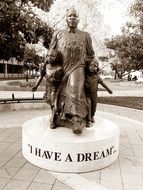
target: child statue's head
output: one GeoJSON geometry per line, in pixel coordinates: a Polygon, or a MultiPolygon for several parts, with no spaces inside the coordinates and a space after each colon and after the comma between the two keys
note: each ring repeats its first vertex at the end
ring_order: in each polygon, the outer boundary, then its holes
{"type": "Polygon", "coordinates": [[[95,59],[93,59],[89,66],[89,70],[91,73],[95,73],[95,74],[99,72],[99,68],[98,61],[95,59]]]}
{"type": "Polygon", "coordinates": [[[48,53],[48,57],[46,58],[48,58],[48,62],[49,64],[53,64],[56,60],[58,55],[58,51],[54,49],[50,49],[48,53]]]}
{"type": "Polygon", "coordinates": [[[53,64],[54,65],[55,64],[62,65],[63,59],[62,60],[62,55],[58,50],[54,49],[50,49],[45,60],[46,63],[49,64],[53,64]]]}

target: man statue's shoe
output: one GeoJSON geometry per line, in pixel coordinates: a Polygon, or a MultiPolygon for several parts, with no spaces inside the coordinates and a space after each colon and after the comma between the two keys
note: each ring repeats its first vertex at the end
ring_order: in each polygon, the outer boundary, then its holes
{"type": "Polygon", "coordinates": [[[50,127],[52,129],[58,128],[57,127],[54,122],[51,122],[50,127]]]}
{"type": "Polygon", "coordinates": [[[78,127],[75,127],[75,125],[72,129],[73,133],[76,134],[81,134],[82,133],[82,129],[78,127]]]}
{"type": "Polygon", "coordinates": [[[82,118],[78,117],[79,116],[75,116],[72,118],[73,126],[72,124],[72,129],[73,133],[77,134],[81,134],[82,132],[83,126],[82,122],[82,118]]]}
{"type": "Polygon", "coordinates": [[[91,118],[91,122],[94,123],[95,123],[95,120],[93,115],[91,118]]]}

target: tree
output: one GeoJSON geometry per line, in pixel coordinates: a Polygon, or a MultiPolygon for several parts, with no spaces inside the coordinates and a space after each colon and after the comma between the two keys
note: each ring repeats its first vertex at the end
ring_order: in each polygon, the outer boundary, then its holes
{"type": "Polygon", "coordinates": [[[143,40],[141,39],[141,35],[136,33],[137,34],[129,34],[127,35],[123,34],[120,36],[116,36],[115,38],[111,39],[107,42],[106,43],[107,48],[111,49],[109,50],[114,50],[114,55],[110,55],[110,60],[111,58],[110,64],[111,62],[111,67],[115,72],[119,79],[126,75],[132,71],[138,70],[143,68],[142,58],[143,54],[143,48],[142,50],[143,40]]]}
{"type": "Polygon", "coordinates": [[[132,5],[130,13],[132,17],[133,15],[133,21],[135,22],[126,23],[126,24],[122,30],[122,34],[107,40],[106,41],[106,45],[109,50],[113,50],[114,52],[115,57],[118,57],[118,62],[114,63],[112,63],[112,69],[115,70],[119,78],[121,78],[125,75],[125,71],[126,72],[130,73],[132,70],[138,70],[143,69],[143,23],[143,16],[142,18],[143,10],[143,6],[141,0],[137,0],[133,6],[132,5]]]}
{"type": "Polygon", "coordinates": [[[26,47],[25,50],[25,54],[24,67],[26,74],[26,81],[28,81],[29,76],[28,71],[33,72],[34,69],[38,71],[39,69],[39,64],[42,63],[43,59],[43,58],[38,55],[37,54],[34,48],[33,50],[31,47],[31,49],[26,47]]]}
{"type": "Polygon", "coordinates": [[[20,60],[24,59],[25,55],[25,48],[27,43],[37,43],[40,37],[42,36],[44,41],[44,46],[48,49],[49,45],[53,31],[53,29],[48,26],[39,19],[36,14],[32,11],[32,7],[35,6],[44,10],[49,11],[49,9],[52,3],[52,0],[47,1],[45,0],[0,0],[0,59],[3,59],[8,60],[13,57],[14,57],[18,60],[20,60]]]}

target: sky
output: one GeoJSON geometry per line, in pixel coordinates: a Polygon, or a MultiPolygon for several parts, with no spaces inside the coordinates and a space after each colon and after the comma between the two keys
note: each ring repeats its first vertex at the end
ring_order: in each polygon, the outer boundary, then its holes
{"type": "MultiPolygon", "coordinates": [[[[130,5],[136,0],[87,0],[91,2],[90,4],[97,2],[98,4],[98,12],[101,12],[102,16],[103,14],[103,19],[105,24],[109,29],[109,35],[114,35],[119,34],[121,33],[121,29],[122,25],[124,25],[129,19],[129,9],[130,5]]],[[[68,1],[62,0],[56,0],[54,1],[58,3],[55,3],[55,5],[59,8],[63,1],[63,4],[68,1]]],[[[73,0],[69,2],[80,2],[77,0],[73,0]]],[[[43,14],[43,17],[45,17],[45,22],[47,16],[43,14]]],[[[56,12],[59,10],[55,11],[54,9],[54,12],[56,12]]],[[[85,0],[81,0],[84,2],[85,0]]],[[[42,14],[41,12],[40,14],[42,14]]],[[[55,14],[56,16],[56,13],[55,14]]]]}
{"type": "Polygon", "coordinates": [[[130,19],[129,14],[129,9],[130,5],[135,1],[133,0],[97,0],[101,3],[99,3],[99,8],[102,13],[104,17],[104,21],[107,26],[109,26],[110,30],[110,35],[114,35],[122,33],[121,32],[121,27],[130,19]]]}

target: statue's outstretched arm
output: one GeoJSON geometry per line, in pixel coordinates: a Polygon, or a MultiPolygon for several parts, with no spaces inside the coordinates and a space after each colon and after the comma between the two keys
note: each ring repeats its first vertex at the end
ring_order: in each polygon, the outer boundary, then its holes
{"type": "Polygon", "coordinates": [[[36,91],[38,87],[42,81],[44,76],[45,76],[45,69],[44,71],[45,68],[45,67],[41,70],[40,75],[37,80],[35,85],[32,87],[32,91],[36,91]]]}
{"type": "Polygon", "coordinates": [[[99,83],[111,94],[114,92],[105,84],[101,78],[99,78],[99,83]]]}

